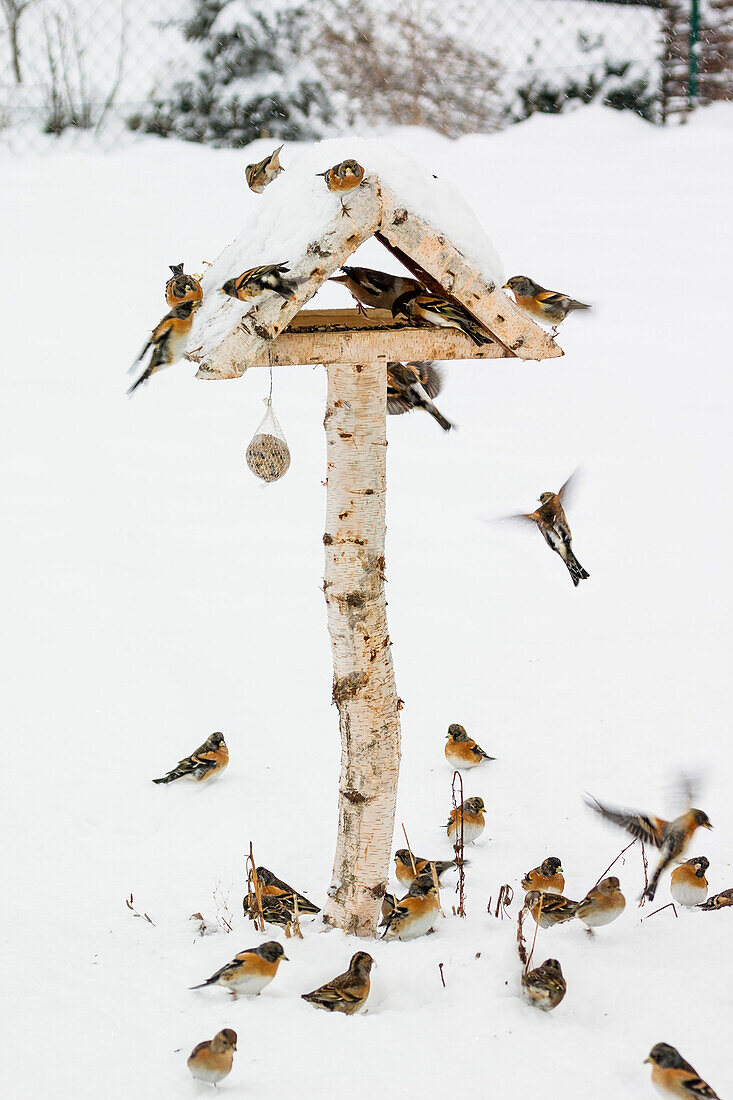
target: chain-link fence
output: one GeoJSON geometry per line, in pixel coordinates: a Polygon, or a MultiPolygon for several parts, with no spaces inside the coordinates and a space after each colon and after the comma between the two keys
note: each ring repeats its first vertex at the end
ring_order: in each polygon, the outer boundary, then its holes
{"type": "Polygon", "coordinates": [[[643,2],[596,0],[186,0],[157,0],[155,6],[141,0],[0,0],[0,143],[15,151],[44,150],[50,145],[109,148],[142,132],[225,145],[241,145],[261,136],[293,140],[335,133],[356,126],[426,125],[450,136],[499,129],[537,112],[556,113],[590,101],[632,111],[660,124],[702,102],[733,97],[733,0],[647,0],[643,2]]]}

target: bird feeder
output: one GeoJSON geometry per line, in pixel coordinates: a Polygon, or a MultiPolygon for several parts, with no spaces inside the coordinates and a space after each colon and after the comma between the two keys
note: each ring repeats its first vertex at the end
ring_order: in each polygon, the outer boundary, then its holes
{"type": "Polygon", "coordinates": [[[400,755],[400,702],[395,685],[385,598],[385,535],[387,362],[394,361],[496,359],[538,360],[563,355],[555,341],[517,308],[500,287],[504,280],[499,260],[472,212],[455,189],[381,141],[327,141],[309,148],[261,195],[252,218],[234,242],[213,263],[202,280],[205,297],[189,341],[187,357],[198,363],[197,378],[211,380],[237,379],[251,368],[322,364],[328,376],[324,423],[327,447],[324,591],[333,660],[333,699],[338,709],[341,740],[338,834],[325,920],[351,934],[374,937],[388,877],[395,816],[400,755]],[[479,347],[461,331],[396,320],[386,310],[318,309],[303,308],[323,284],[371,236],[432,292],[446,296],[469,312],[486,329],[491,341],[479,347]],[[284,262],[298,282],[292,301],[269,295],[253,308],[217,293],[224,281],[258,264],[284,262]],[[354,157],[366,168],[363,183],[342,201],[315,175],[345,157],[354,157]]]}

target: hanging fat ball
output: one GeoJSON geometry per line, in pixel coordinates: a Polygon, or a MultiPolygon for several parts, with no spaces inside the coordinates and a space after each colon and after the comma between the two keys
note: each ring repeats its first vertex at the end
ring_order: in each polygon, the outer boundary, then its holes
{"type": "Polygon", "coordinates": [[[147,382],[153,374],[183,357],[188,337],[190,333],[196,309],[201,305],[201,300],[185,302],[175,307],[164,317],[153,331],[148,341],[137,358],[136,363],[144,357],[149,348],[153,348],[150,361],[143,373],[127,391],[128,396],[133,394],[140,385],[147,382]]]}
{"type": "Polygon", "coordinates": [[[562,497],[572,482],[572,476],[563,485],[557,493],[543,492],[539,498],[540,507],[530,514],[523,514],[511,518],[530,520],[536,524],[548,546],[560,556],[569,572],[573,585],[577,587],[581,579],[588,579],[590,575],[579,563],[572,549],[572,536],[562,502],[562,497]]]}
{"type": "MultiPolygon", "coordinates": [[[[322,173],[316,173],[317,176],[325,178],[329,191],[339,193],[348,192],[358,187],[364,179],[364,168],[356,161],[352,159],[347,159],[322,173]]],[[[342,215],[350,215],[341,198],[342,215]]]]}
{"type": "Polygon", "coordinates": [[[560,292],[547,290],[526,276],[514,276],[508,280],[502,289],[510,289],[513,293],[520,309],[533,318],[556,326],[563,322],[571,311],[590,309],[588,304],[575,300],[560,292]]]}
{"type": "Polygon", "coordinates": [[[444,431],[448,431],[454,426],[437,409],[431,398],[440,391],[442,384],[442,375],[432,362],[388,362],[387,367],[387,413],[394,415],[399,415],[414,409],[423,409],[433,417],[444,431]]]}
{"type": "Polygon", "coordinates": [[[174,265],[169,265],[173,276],[166,282],[165,293],[167,305],[172,308],[186,301],[201,302],[204,293],[196,276],[184,274],[184,263],[174,265]]]}
{"type": "Polygon", "coordinates": [[[200,782],[222,773],[229,763],[229,752],[223,734],[219,732],[215,732],[189,756],[180,760],[174,768],[164,776],[152,781],[157,784],[167,784],[184,777],[200,782]]]}
{"type": "Polygon", "coordinates": [[[552,959],[547,959],[542,965],[522,975],[521,982],[524,999],[529,1003],[543,1011],[550,1011],[559,1005],[566,993],[567,987],[559,961],[552,959]]]}
{"type": "Polygon", "coordinates": [[[289,271],[286,263],[254,267],[244,272],[240,275],[227,281],[221,288],[221,292],[233,298],[246,302],[252,302],[259,299],[269,293],[274,293],[287,300],[292,299],[295,295],[295,288],[305,280],[301,278],[284,278],[289,271]]]}
{"type": "Polygon", "coordinates": [[[250,189],[257,194],[263,193],[266,187],[284,170],[279,161],[279,155],[283,147],[282,143],[279,147],[261,161],[248,165],[245,169],[245,179],[250,189]]]}
{"type": "Polygon", "coordinates": [[[365,313],[364,307],[391,310],[393,304],[400,296],[411,291],[417,292],[423,289],[418,281],[408,277],[390,274],[374,269],[342,265],[341,270],[344,274],[337,276],[331,276],[330,280],[346,287],[357,302],[360,312],[365,313]]]}
{"type": "Polygon", "coordinates": [[[397,298],[390,309],[395,319],[420,320],[436,326],[457,329],[469,337],[478,347],[493,342],[492,338],[480,324],[464,310],[450,301],[428,293],[422,289],[409,291],[397,298]]]}
{"type": "Polygon", "coordinates": [[[288,445],[281,427],[272,407],[272,401],[267,397],[264,401],[266,408],[266,412],[246,450],[246,461],[250,470],[263,481],[270,483],[280,479],[289,469],[291,457],[288,445]]]}

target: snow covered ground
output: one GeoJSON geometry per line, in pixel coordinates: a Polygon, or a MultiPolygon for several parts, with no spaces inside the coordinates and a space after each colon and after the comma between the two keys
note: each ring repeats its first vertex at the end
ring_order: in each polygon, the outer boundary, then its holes
{"type": "MultiPolygon", "coordinates": [[[[267,150],[260,142],[250,154],[147,141],[113,154],[0,160],[5,280],[2,384],[4,605],[5,881],[3,1091],[14,1098],[132,1099],[204,1095],[185,1070],[188,1051],[224,1025],[239,1031],[239,1051],[222,1093],[254,1097],[440,1097],[452,1092],[605,1100],[652,1095],[645,1055],[656,1040],[673,1042],[723,1097],[733,1094],[727,1027],[733,1002],[728,941],[733,914],[665,911],[645,922],[635,904],[643,879],[637,850],[616,866],[629,902],[625,916],[590,941],[579,923],[539,932],[535,960],[558,956],[569,981],[565,1002],[547,1017],[520,1002],[513,922],[487,916],[487,899],[550,853],[563,858],[569,897],[581,897],[626,842],[582,807],[583,791],[658,814],[674,812],[674,777],[682,770],[701,772],[699,801],[715,825],[688,853],[708,855],[712,888],[733,886],[729,727],[730,599],[729,437],[731,376],[726,329],[733,233],[726,182],[733,173],[733,108],[701,111],[686,128],[655,130],[632,116],[591,109],[453,143],[419,131],[394,134],[401,147],[462,188],[512,273],[526,273],[596,304],[560,330],[566,357],[539,364],[510,360],[452,364],[439,406],[460,428],[446,436],[421,413],[389,420],[388,601],[405,741],[398,816],[419,854],[445,856],[451,773],[442,756],[446,726],[460,721],[498,761],[465,778],[465,793],[486,799],[488,830],[470,854],[466,921],[450,917],[426,940],[370,946],[378,962],[367,1013],[348,1019],[315,1012],[297,996],[343,970],[356,944],[310,926],[261,998],[231,1002],[224,990],[187,990],[259,937],[241,915],[245,849],[320,903],[329,882],[335,835],[339,744],[322,592],[324,371],[307,367],[277,370],[273,400],[294,456],[283,482],[263,488],[246,469],[243,452],[261,417],[268,374],[253,370],[237,383],[196,383],[191,364],[178,363],[128,402],[125,370],[162,312],[167,264],[215,259],[258,200],[243,189],[243,166],[267,150]],[[569,512],[578,556],[592,577],[577,590],[537,532],[490,519],[530,507],[541,491],[557,488],[577,465],[584,475],[569,512]],[[215,729],[223,730],[232,751],[229,771],[209,788],[151,783],[215,729]],[[212,921],[226,904],[235,931],[200,938],[188,916],[198,910],[212,921]],[[151,925],[125,908],[130,894],[151,925]]],[[[369,265],[389,262],[374,242],[359,255],[369,265]]],[[[322,304],[348,305],[344,290],[334,285],[322,304]]]]}

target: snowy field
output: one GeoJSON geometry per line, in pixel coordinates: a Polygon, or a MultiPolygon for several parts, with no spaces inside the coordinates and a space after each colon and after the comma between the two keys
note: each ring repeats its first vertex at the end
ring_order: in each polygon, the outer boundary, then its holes
{"type": "MultiPolygon", "coordinates": [[[[430,938],[369,946],[377,961],[367,1013],[350,1018],[317,1013],[298,996],[343,970],[356,944],[311,924],[261,998],[232,1002],[222,989],[188,991],[259,936],[241,915],[245,850],[322,905],[332,866],[340,750],[322,592],[325,371],[301,367],[276,371],[274,403],[294,457],[284,481],[265,488],[246,469],[243,452],[261,417],[268,374],[254,369],[235,383],[194,382],[190,363],[169,368],[128,401],[126,369],[163,310],[167,264],[215,259],[259,200],[243,188],[243,166],[268,150],[218,151],[151,140],[103,157],[83,154],[0,160],[4,291],[3,441],[4,675],[6,890],[3,1093],[9,1097],[129,1100],[203,1096],[184,1064],[191,1047],[227,1025],[239,1031],[239,1052],[221,1093],[259,1098],[497,1095],[604,1100],[652,1095],[645,1055],[659,1039],[675,1044],[724,1098],[733,1095],[727,1031],[733,1006],[729,943],[733,913],[663,912],[642,922],[640,853],[615,866],[629,903],[624,917],[589,940],[579,922],[539,933],[534,960],[558,956],[569,984],[565,1001],[548,1016],[519,1001],[515,922],[487,916],[487,899],[550,853],[562,857],[569,897],[581,898],[627,841],[584,810],[583,792],[668,817],[675,810],[674,777],[691,770],[716,831],[699,834],[689,855],[708,855],[712,890],[733,886],[733,807],[730,796],[730,358],[725,328],[731,293],[733,107],[701,111],[687,127],[659,131],[633,117],[591,108],[456,142],[405,130],[393,138],[431,170],[458,183],[499,250],[506,268],[595,303],[592,314],[571,317],[559,334],[566,357],[539,364],[508,360],[451,364],[438,405],[460,428],[446,435],[422,412],[389,420],[387,591],[398,691],[405,701],[399,815],[418,854],[446,858],[451,773],[442,756],[447,724],[459,721],[498,761],[465,776],[465,793],[487,801],[487,831],[469,855],[466,921],[449,916],[430,938]],[[556,489],[576,466],[584,472],[569,512],[577,555],[592,577],[576,590],[537,532],[491,519],[531,508],[542,490],[556,489]],[[209,787],[150,782],[217,729],[230,744],[230,769],[209,787]],[[234,932],[199,937],[189,916],[230,919],[234,932]],[[125,908],[130,894],[151,925],[125,908]]],[[[394,266],[374,242],[358,255],[368,265],[394,266]]],[[[334,285],[318,304],[348,306],[346,292],[334,285]]]]}

